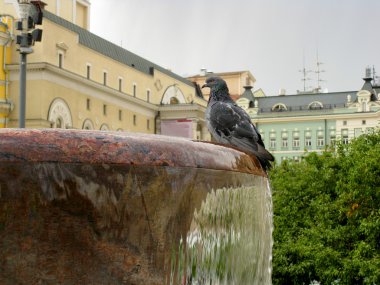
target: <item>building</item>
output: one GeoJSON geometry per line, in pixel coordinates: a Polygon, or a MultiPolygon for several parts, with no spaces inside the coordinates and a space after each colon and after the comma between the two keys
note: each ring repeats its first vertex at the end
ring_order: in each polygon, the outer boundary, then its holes
{"type": "MultiPolygon", "coordinates": [[[[65,128],[127,131],[182,136],[194,139],[209,140],[210,138],[204,119],[204,114],[207,103],[203,98],[199,88],[192,82],[168,70],[102,38],[88,31],[90,2],[86,0],[45,0],[44,2],[32,1],[42,6],[44,15],[42,26],[43,34],[42,40],[33,46],[33,52],[27,56],[26,114],[25,127],[30,128],[65,128]]],[[[0,0],[0,51],[0,61],[1,65],[0,80],[0,127],[17,127],[19,123],[19,93],[20,61],[15,40],[16,32],[14,26],[20,12],[17,0],[0,0]]]]}
{"type": "MultiPolygon", "coordinates": [[[[233,100],[237,100],[240,96],[244,90],[244,86],[250,86],[252,89],[256,80],[250,71],[223,72],[219,73],[215,73],[206,71],[206,69],[202,69],[200,74],[189,77],[187,79],[195,83],[200,86],[204,84],[207,77],[214,76],[218,76],[225,80],[229,89],[230,94],[233,100]]],[[[207,87],[207,89],[202,91],[205,99],[208,100],[210,91],[207,87]]],[[[265,95],[260,88],[257,92],[261,92],[261,96],[265,96],[265,95]]]]}
{"type": "Polygon", "coordinates": [[[287,159],[300,160],[306,151],[322,152],[327,146],[333,144],[337,139],[347,143],[351,139],[379,126],[380,118],[380,87],[367,72],[364,84],[360,90],[343,92],[317,93],[300,93],[293,95],[282,94],[277,96],[257,97],[247,89],[236,103],[247,111],[260,132],[267,149],[271,151],[277,162],[287,159]]]}

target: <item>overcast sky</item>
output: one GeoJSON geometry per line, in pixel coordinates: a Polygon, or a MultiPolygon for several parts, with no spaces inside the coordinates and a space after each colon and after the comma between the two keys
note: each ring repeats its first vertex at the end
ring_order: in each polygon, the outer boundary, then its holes
{"type": "MultiPolygon", "coordinates": [[[[277,95],[280,88],[284,88],[287,94],[293,94],[298,90],[303,90],[302,68],[315,71],[317,67],[317,52],[322,63],[321,87],[331,92],[357,90],[362,87],[365,68],[374,65],[380,77],[380,0],[374,0],[144,0],[91,0],[91,31],[96,34],[182,76],[190,76],[198,73],[202,67],[214,72],[223,72],[249,70],[256,79],[255,89],[262,88],[267,95],[277,95]]],[[[313,80],[307,81],[307,86],[317,87],[316,74],[312,72],[308,76],[313,80]]]]}

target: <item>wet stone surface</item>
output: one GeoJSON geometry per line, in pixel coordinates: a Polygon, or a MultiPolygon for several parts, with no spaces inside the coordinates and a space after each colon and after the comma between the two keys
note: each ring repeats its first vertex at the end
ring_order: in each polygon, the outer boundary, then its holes
{"type": "MultiPolygon", "coordinates": [[[[164,148],[173,151],[174,146],[166,146],[162,137],[154,144],[154,136],[141,138],[97,132],[55,132],[31,131],[0,132],[3,143],[0,147],[0,284],[181,284],[186,279],[190,285],[189,272],[179,266],[182,251],[186,256],[186,239],[200,221],[193,218],[206,210],[202,207],[214,190],[230,188],[230,192],[242,187],[254,187],[254,191],[263,191],[258,184],[265,182],[266,178],[253,160],[243,153],[218,146],[182,140],[177,141],[185,161],[181,161],[178,153],[173,156],[164,153],[164,148]],[[166,162],[164,167],[153,158],[153,154],[159,152],[166,162]],[[194,143],[199,145],[198,157],[189,153],[194,151],[194,143]],[[213,159],[214,150],[220,157],[213,159]],[[209,154],[205,157],[201,158],[202,151],[209,154]],[[224,162],[220,156],[225,152],[224,162]],[[192,146],[184,150],[188,144],[192,146]],[[135,145],[138,140],[143,142],[135,145]],[[19,147],[15,147],[16,140],[19,147]]],[[[185,263],[191,260],[190,256],[184,259],[185,263]]],[[[257,216],[262,215],[265,209],[258,212],[257,216]]],[[[259,258],[269,259],[268,255],[259,258]]],[[[268,236],[271,232],[262,232],[268,236]]],[[[270,222],[270,217],[263,222],[270,222]]]]}

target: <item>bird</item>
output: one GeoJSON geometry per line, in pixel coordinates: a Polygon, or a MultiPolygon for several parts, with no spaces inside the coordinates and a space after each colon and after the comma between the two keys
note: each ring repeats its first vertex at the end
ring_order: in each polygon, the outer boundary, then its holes
{"type": "Polygon", "coordinates": [[[227,145],[231,145],[243,151],[256,156],[265,172],[270,169],[271,165],[270,161],[274,161],[274,158],[270,152],[266,150],[260,134],[252,122],[250,117],[245,110],[240,107],[231,99],[228,87],[225,81],[221,77],[213,76],[206,79],[206,81],[202,88],[206,87],[210,88],[210,94],[205,114],[205,118],[207,125],[209,131],[218,143],[227,145]]]}

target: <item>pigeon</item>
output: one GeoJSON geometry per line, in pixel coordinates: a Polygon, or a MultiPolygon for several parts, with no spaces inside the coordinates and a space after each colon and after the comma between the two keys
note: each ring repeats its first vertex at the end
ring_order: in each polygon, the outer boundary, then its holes
{"type": "Polygon", "coordinates": [[[210,87],[210,94],[207,108],[205,113],[205,117],[208,129],[214,138],[218,143],[230,145],[257,157],[263,169],[266,171],[271,167],[270,161],[274,161],[274,157],[266,150],[260,134],[256,128],[252,123],[249,115],[231,99],[226,82],[221,77],[209,77],[201,88],[210,87]]]}

